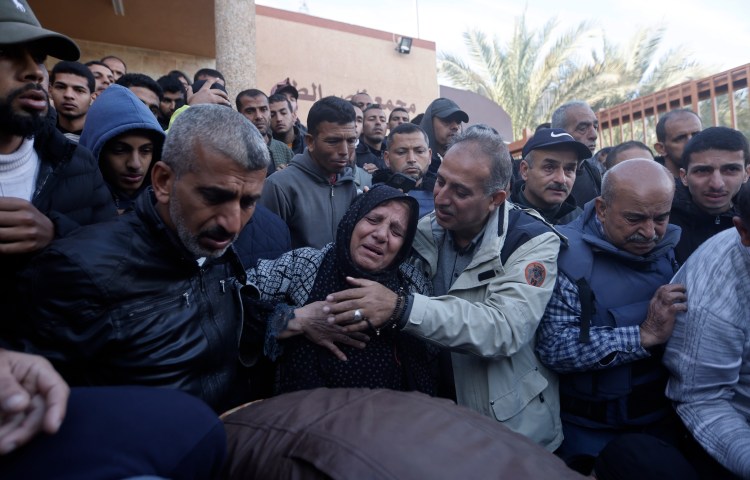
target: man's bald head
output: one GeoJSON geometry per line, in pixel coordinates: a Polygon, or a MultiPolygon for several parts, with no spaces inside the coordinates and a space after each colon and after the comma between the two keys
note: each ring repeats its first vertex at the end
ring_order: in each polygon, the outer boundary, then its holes
{"type": "Polygon", "coordinates": [[[666,232],[675,187],[673,177],[667,169],[653,160],[633,159],[616,165],[605,173],[602,183],[602,196],[596,199],[596,214],[602,224],[607,240],[615,246],[632,254],[642,256],[654,249],[666,232]]]}
{"type": "Polygon", "coordinates": [[[656,162],[652,160],[644,158],[638,158],[619,163],[614,166],[606,172],[602,180],[602,198],[607,202],[611,201],[616,194],[615,190],[621,188],[631,190],[641,187],[644,189],[660,189],[669,190],[673,195],[675,187],[674,179],[668,169],[656,162]]]}

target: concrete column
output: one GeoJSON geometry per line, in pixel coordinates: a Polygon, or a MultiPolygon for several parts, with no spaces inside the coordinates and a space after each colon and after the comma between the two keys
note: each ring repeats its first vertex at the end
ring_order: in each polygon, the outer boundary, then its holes
{"type": "Polygon", "coordinates": [[[232,103],[237,93],[245,89],[256,87],[256,40],[255,17],[255,0],[214,0],[215,9],[216,64],[216,68],[225,76],[227,89],[232,103]]]}

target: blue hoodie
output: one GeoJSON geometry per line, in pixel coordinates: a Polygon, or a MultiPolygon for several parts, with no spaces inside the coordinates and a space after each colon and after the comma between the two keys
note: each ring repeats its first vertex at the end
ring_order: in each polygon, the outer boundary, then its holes
{"type": "MultiPolygon", "coordinates": [[[[141,190],[150,183],[150,167],[160,159],[165,133],[152,113],[135,94],[126,88],[116,84],[110,86],[100,94],[91,106],[88,112],[79,144],[89,149],[97,160],[106,143],[115,137],[132,130],[139,129],[153,131],[158,139],[155,143],[153,158],[141,190]]],[[[108,185],[116,200],[133,200],[122,198],[124,193],[115,191],[114,186],[108,185]]],[[[125,207],[119,203],[118,208],[125,207]]]]}

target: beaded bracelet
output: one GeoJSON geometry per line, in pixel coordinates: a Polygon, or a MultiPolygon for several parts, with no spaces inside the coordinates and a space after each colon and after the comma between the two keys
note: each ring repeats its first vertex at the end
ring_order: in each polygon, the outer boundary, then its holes
{"type": "Polygon", "coordinates": [[[389,326],[395,329],[397,326],[397,321],[403,314],[404,310],[406,306],[406,295],[398,295],[395,307],[391,315],[385,323],[379,328],[375,329],[376,335],[380,335],[380,330],[389,326]]]}

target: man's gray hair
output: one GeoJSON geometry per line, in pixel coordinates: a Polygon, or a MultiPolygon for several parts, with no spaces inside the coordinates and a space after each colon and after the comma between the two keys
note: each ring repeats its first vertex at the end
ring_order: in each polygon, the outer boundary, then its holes
{"type": "Polygon", "coordinates": [[[522,161],[526,163],[530,169],[531,168],[533,167],[533,150],[526,155],[526,156],[522,158],[522,161]]]}
{"type": "Polygon", "coordinates": [[[266,169],[270,161],[270,156],[267,145],[255,126],[248,119],[238,112],[223,105],[201,104],[189,108],[178,117],[170,128],[163,149],[162,159],[175,173],[178,178],[192,169],[196,158],[196,146],[200,145],[230,158],[239,165],[250,171],[266,169]]]}
{"type": "Polygon", "coordinates": [[[551,128],[561,128],[566,129],[566,124],[567,110],[574,107],[581,107],[590,108],[590,106],[587,102],[579,100],[574,100],[565,103],[559,107],[553,112],[551,120],[551,128]]]}
{"type": "Polygon", "coordinates": [[[614,182],[611,178],[611,170],[607,170],[602,177],[601,189],[601,193],[600,195],[605,204],[610,205],[614,199],[614,182]]]}
{"type": "Polygon", "coordinates": [[[462,143],[470,143],[477,147],[480,151],[490,159],[490,175],[485,186],[485,194],[491,195],[501,190],[507,189],[512,173],[512,160],[508,149],[503,139],[494,128],[479,123],[470,127],[458,135],[450,145],[449,150],[455,146],[462,143]]]}

